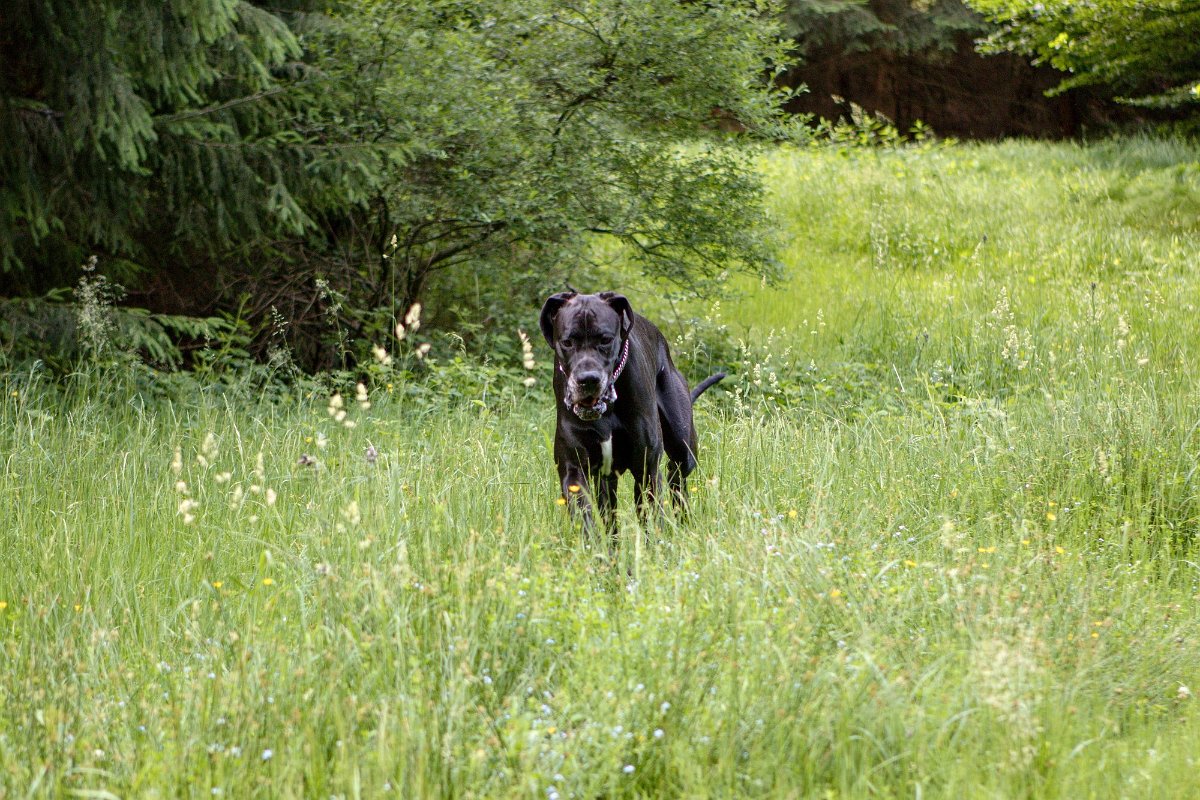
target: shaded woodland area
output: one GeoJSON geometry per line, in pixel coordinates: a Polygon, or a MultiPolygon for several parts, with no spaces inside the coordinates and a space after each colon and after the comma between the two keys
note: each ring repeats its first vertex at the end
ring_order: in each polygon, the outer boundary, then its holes
{"type": "Polygon", "coordinates": [[[1116,126],[1172,116],[1119,105],[1103,90],[1080,88],[1050,95],[1067,75],[1044,63],[1034,63],[1027,56],[1010,53],[980,53],[978,43],[996,28],[960,0],[920,3],[907,0],[867,0],[863,2],[819,2],[815,0],[791,0],[784,17],[797,44],[798,63],[787,72],[787,83],[808,89],[789,104],[789,110],[827,119],[850,118],[853,104],[891,120],[902,132],[920,121],[942,135],[970,139],[993,139],[1006,137],[1065,138],[1112,130],[1116,126]]]}
{"type": "Polygon", "coordinates": [[[70,367],[81,279],[115,312],[132,348],[162,367],[186,366],[213,341],[253,359],[286,349],[304,371],[351,365],[417,301],[433,325],[455,326],[470,347],[518,320],[549,289],[570,281],[585,285],[614,269],[641,272],[680,298],[718,292],[732,271],[768,276],[776,272],[774,233],[766,228],[752,146],[787,141],[820,145],[824,118],[852,127],[877,113],[904,134],[922,122],[922,136],[1063,138],[1112,131],[1125,124],[1188,116],[1200,93],[1194,74],[1200,13],[1196,0],[1112,1],[1090,6],[1010,0],[713,0],[594,0],[569,8],[550,0],[422,0],[418,2],[195,0],[131,5],[123,0],[11,0],[0,11],[0,356],[14,363],[34,359],[70,367]]]}
{"type": "Polygon", "coordinates": [[[802,64],[789,72],[789,80],[808,89],[788,107],[798,113],[810,113],[826,119],[849,115],[852,102],[872,112],[882,113],[904,131],[919,121],[932,127],[938,134],[970,139],[992,139],[1015,136],[1042,138],[1065,138],[1079,135],[1088,129],[1101,130],[1136,119],[1135,115],[1091,92],[1076,91],[1049,98],[1045,94],[1062,79],[1055,69],[1031,66],[1025,58],[1007,54],[984,56],[976,53],[972,39],[963,35],[954,50],[932,54],[898,54],[877,50],[850,53],[832,48],[811,53],[802,64]]]}

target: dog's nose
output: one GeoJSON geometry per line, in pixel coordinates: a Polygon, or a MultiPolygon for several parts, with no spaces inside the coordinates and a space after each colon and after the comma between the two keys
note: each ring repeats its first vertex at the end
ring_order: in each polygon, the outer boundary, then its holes
{"type": "Polygon", "coordinates": [[[600,373],[596,372],[581,373],[576,375],[576,381],[580,388],[586,390],[597,390],[600,386],[602,377],[600,373]]]}

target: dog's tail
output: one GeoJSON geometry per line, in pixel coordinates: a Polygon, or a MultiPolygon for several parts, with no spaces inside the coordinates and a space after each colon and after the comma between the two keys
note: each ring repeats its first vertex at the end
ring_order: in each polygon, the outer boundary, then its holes
{"type": "Polygon", "coordinates": [[[691,392],[690,398],[693,403],[708,389],[726,377],[726,373],[718,372],[699,383],[691,392]]]}

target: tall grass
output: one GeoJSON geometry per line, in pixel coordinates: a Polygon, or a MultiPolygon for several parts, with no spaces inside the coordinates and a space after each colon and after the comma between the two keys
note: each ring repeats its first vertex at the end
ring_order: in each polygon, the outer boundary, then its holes
{"type": "Polygon", "coordinates": [[[118,382],[87,375],[63,391],[27,375],[7,375],[0,410],[0,653],[0,796],[461,797],[1192,797],[1200,745],[1197,533],[1200,394],[1197,390],[1196,151],[1175,143],[1128,141],[1092,147],[1018,144],[879,153],[779,152],[766,159],[778,219],[792,240],[786,287],[745,286],[742,298],[719,309],[693,308],[702,328],[675,345],[690,360],[734,358],[730,392],[706,394],[697,410],[702,442],[689,516],[643,532],[624,503],[619,560],[575,531],[558,505],[550,451],[553,404],[542,392],[496,405],[418,406],[377,382],[365,410],[348,386],[339,421],[323,395],[259,405],[202,393],[184,403],[142,403],[118,382]],[[724,352],[707,332],[724,324],[745,346],[724,352]]]}

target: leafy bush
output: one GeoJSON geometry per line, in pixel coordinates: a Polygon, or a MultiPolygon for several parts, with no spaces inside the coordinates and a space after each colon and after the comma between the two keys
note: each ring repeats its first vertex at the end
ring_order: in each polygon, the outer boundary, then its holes
{"type": "Polygon", "coordinates": [[[1195,64],[1200,52],[1200,4],[1192,0],[1104,0],[1090,3],[1050,0],[967,0],[969,4],[1000,26],[985,41],[985,51],[1013,51],[1028,55],[1070,74],[1059,84],[1057,92],[1084,85],[1105,85],[1124,102],[1150,106],[1192,106],[1200,97],[1195,64]]]}

